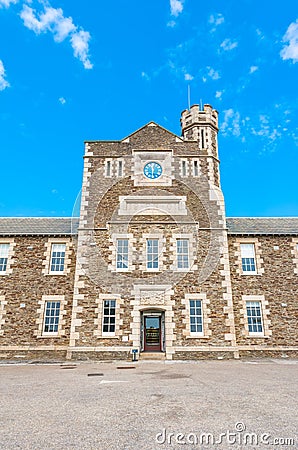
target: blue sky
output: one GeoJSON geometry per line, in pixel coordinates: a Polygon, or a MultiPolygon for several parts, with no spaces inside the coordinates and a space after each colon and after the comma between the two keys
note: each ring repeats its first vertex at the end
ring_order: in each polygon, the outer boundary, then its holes
{"type": "Polygon", "coordinates": [[[212,0],[205,2],[194,0],[112,0],[108,2],[96,0],[75,1],[65,0],[0,0],[0,114],[2,183],[0,197],[0,216],[71,216],[74,203],[81,186],[84,140],[120,139],[152,120],[180,136],[180,112],[188,106],[187,91],[190,84],[191,103],[210,103],[220,114],[219,150],[221,162],[221,178],[228,216],[298,216],[297,168],[298,164],[298,111],[297,92],[298,70],[298,17],[297,0],[240,0],[212,0]]]}

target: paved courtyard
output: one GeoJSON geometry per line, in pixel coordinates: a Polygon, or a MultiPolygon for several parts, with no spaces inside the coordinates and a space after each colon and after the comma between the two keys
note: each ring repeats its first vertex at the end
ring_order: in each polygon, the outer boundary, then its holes
{"type": "Polygon", "coordinates": [[[245,361],[202,361],[195,363],[138,362],[134,363],[90,363],[55,365],[0,365],[0,449],[90,449],[94,450],[133,449],[233,449],[281,449],[298,448],[297,415],[298,361],[289,360],[245,361]]]}

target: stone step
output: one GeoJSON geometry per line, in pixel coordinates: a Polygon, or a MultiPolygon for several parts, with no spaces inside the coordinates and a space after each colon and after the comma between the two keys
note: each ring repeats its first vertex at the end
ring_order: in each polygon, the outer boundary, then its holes
{"type": "Polygon", "coordinates": [[[165,353],[161,352],[141,352],[139,356],[139,360],[165,360],[165,353]]]}

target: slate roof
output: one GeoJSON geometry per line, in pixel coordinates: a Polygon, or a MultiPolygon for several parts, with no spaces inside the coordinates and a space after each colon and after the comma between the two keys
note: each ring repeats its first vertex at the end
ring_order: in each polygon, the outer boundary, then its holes
{"type": "MultiPolygon", "coordinates": [[[[79,219],[70,217],[58,218],[54,217],[46,218],[45,217],[39,218],[0,217],[0,235],[4,236],[29,235],[72,235],[77,234],[79,219]]],[[[298,235],[298,217],[273,217],[267,218],[245,217],[235,217],[231,218],[227,218],[227,222],[228,234],[233,235],[245,234],[252,235],[268,234],[291,235],[298,235]]]]}
{"type": "Polygon", "coordinates": [[[298,235],[298,217],[235,217],[231,218],[227,218],[227,222],[228,234],[253,234],[257,235],[264,234],[297,235],[298,235]]]}
{"type": "Polygon", "coordinates": [[[66,218],[59,218],[53,217],[47,218],[43,217],[39,218],[21,217],[23,218],[15,217],[0,217],[0,235],[53,235],[71,235],[77,233],[79,219],[70,217],[66,218]]]}

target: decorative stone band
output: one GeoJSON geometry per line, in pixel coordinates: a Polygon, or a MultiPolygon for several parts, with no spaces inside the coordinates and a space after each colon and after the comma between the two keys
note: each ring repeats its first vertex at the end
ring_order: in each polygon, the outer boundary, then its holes
{"type": "Polygon", "coordinates": [[[64,244],[66,245],[65,249],[64,270],[64,271],[59,272],[55,272],[54,275],[65,275],[70,273],[70,268],[71,258],[70,260],[72,243],[70,239],[71,238],[49,238],[47,242],[45,244],[46,249],[44,253],[44,257],[42,273],[45,275],[51,275],[50,271],[51,263],[51,257],[52,245],[55,244],[64,244]]]}
{"type": "Polygon", "coordinates": [[[239,323],[243,325],[242,334],[246,337],[260,338],[269,337],[272,335],[272,330],[268,329],[271,322],[268,317],[270,315],[270,311],[267,307],[269,303],[265,298],[264,295],[242,295],[242,309],[240,309],[241,318],[239,323]],[[260,302],[262,318],[263,332],[259,334],[250,334],[249,331],[248,321],[247,314],[246,302],[260,302]]]}
{"type": "Polygon", "coordinates": [[[97,318],[95,318],[94,323],[96,325],[96,329],[94,331],[94,336],[101,338],[110,338],[122,336],[123,332],[123,321],[122,317],[124,313],[124,300],[117,294],[99,294],[98,298],[96,299],[97,307],[95,310],[95,314],[97,314],[97,318]],[[116,309],[115,314],[116,312],[115,323],[115,333],[103,333],[103,304],[104,300],[116,300],[116,309]]]}
{"type": "Polygon", "coordinates": [[[250,238],[236,238],[236,242],[234,244],[235,250],[235,254],[237,262],[238,268],[237,266],[236,272],[240,275],[244,275],[245,273],[242,269],[241,246],[241,244],[254,244],[255,251],[256,269],[257,272],[256,275],[262,275],[264,272],[263,262],[264,263],[262,256],[261,244],[258,239],[259,238],[254,238],[248,237],[250,238]]]}
{"type": "Polygon", "coordinates": [[[64,327],[67,321],[63,318],[66,314],[66,310],[65,307],[67,303],[64,295],[43,295],[41,300],[37,301],[40,306],[37,310],[38,319],[37,317],[36,322],[38,329],[34,331],[34,335],[38,338],[60,337],[65,335],[65,331],[64,327]],[[60,309],[58,325],[58,329],[57,333],[49,333],[45,334],[43,333],[44,319],[46,303],[50,301],[53,302],[60,302],[60,309]]]}
{"type": "Polygon", "coordinates": [[[12,266],[14,262],[14,258],[15,254],[14,248],[16,244],[14,241],[14,238],[1,238],[0,240],[0,244],[9,244],[8,257],[7,263],[6,270],[2,272],[1,270],[0,275],[1,276],[5,275],[9,275],[11,274],[13,270],[12,266]]]}
{"type": "Polygon", "coordinates": [[[1,295],[0,298],[0,335],[1,337],[4,333],[3,326],[5,322],[5,318],[6,312],[5,307],[7,303],[7,302],[4,295],[1,295]]]}

